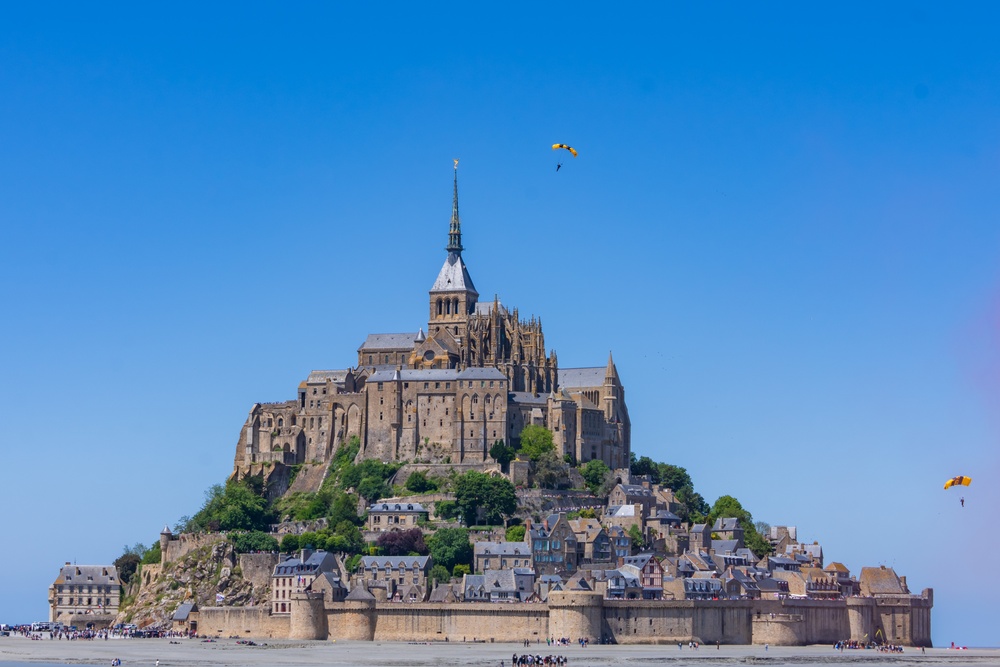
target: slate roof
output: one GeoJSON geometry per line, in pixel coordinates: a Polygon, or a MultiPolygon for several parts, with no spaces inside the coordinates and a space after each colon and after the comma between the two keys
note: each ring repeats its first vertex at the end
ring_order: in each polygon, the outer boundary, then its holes
{"type": "Polygon", "coordinates": [[[605,379],[606,367],[593,367],[591,368],[559,368],[557,378],[558,386],[566,388],[584,388],[603,387],[605,379]]]}
{"type": "Polygon", "coordinates": [[[365,341],[359,349],[380,350],[388,350],[411,349],[413,348],[418,335],[417,331],[412,333],[391,333],[369,334],[365,341]]]}
{"type": "Polygon", "coordinates": [[[712,529],[714,531],[729,531],[741,529],[737,519],[731,517],[725,518],[719,517],[715,522],[712,529]]]}
{"type": "Polygon", "coordinates": [[[714,551],[719,554],[735,554],[739,547],[739,540],[712,540],[711,546],[714,551]]]}
{"type": "Polygon", "coordinates": [[[450,251],[432,287],[430,292],[447,291],[469,291],[478,296],[467,267],[459,254],[450,251]]]}
{"type": "Polygon", "coordinates": [[[458,379],[463,380],[507,380],[506,375],[501,371],[495,367],[469,367],[459,372],[458,379]]]}
{"type": "Polygon", "coordinates": [[[86,584],[120,586],[117,569],[114,565],[77,565],[67,564],[61,568],[54,584],[86,584]]]}
{"type": "Polygon", "coordinates": [[[625,517],[635,517],[635,506],[632,504],[625,504],[623,505],[609,507],[607,512],[605,513],[605,517],[616,517],[620,518],[625,517]]]}
{"type": "Polygon", "coordinates": [[[474,545],[474,552],[475,556],[488,555],[511,556],[531,556],[531,552],[530,545],[526,542],[487,542],[476,542],[474,545]]]}
{"type": "Polygon", "coordinates": [[[353,587],[345,598],[348,601],[373,601],[376,599],[374,595],[369,592],[363,585],[359,584],[353,587]]]}
{"type": "Polygon", "coordinates": [[[374,503],[369,508],[369,513],[383,513],[387,512],[396,513],[423,513],[428,511],[419,503],[374,503]]]}
{"type": "Polygon", "coordinates": [[[272,577],[308,574],[318,575],[320,572],[327,571],[336,566],[335,556],[328,552],[320,550],[312,553],[304,561],[295,557],[289,557],[275,565],[272,577]]]}
{"type": "Polygon", "coordinates": [[[878,567],[863,567],[859,579],[863,594],[866,590],[870,595],[889,594],[904,594],[907,592],[901,581],[892,568],[888,568],[884,566],[878,567]]]}
{"type": "Polygon", "coordinates": [[[186,622],[190,614],[197,611],[197,606],[193,603],[181,603],[178,607],[172,617],[172,621],[186,622]]]}
{"type": "MultiPolygon", "coordinates": [[[[459,371],[456,369],[403,369],[399,371],[399,380],[406,381],[420,382],[429,381],[452,381],[458,379],[459,371]]],[[[395,367],[387,368],[381,368],[377,367],[377,371],[368,378],[367,382],[387,382],[396,380],[395,376],[396,372],[395,367]]]]}
{"type": "Polygon", "coordinates": [[[334,383],[344,383],[350,370],[313,370],[306,380],[307,384],[324,384],[328,379],[334,383]]]}
{"type": "Polygon", "coordinates": [[[538,395],[527,392],[509,392],[509,396],[516,404],[533,405],[545,405],[547,402],[547,395],[538,395]]]}
{"type": "Polygon", "coordinates": [[[366,569],[370,568],[374,566],[384,569],[388,567],[394,569],[402,567],[406,569],[412,569],[415,565],[420,569],[426,569],[430,556],[366,556],[361,559],[362,566],[366,569]]]}

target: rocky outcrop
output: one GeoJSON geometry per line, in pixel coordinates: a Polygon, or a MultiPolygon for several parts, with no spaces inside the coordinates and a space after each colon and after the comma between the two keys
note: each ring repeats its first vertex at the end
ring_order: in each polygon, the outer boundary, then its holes
{"type": "MultiPolygon", "coordinates": [[[[147,565],[136,575],[140,582],[139,588],[132,599],[126,599],[115,623],[135,623],[141,628],[166,628],[170,626],[172,615],[179,605],[185,602],[193,602],[200,606],[252,606],[266,602],[270,595],[269,577],[260,576],[260,572],[268,571],[273,565],[255,563],[254,571],[258,572],[257,576],[245,577],[240,561],[231,544],[220,536],[219,540],[191,551],[178,560],[161,565],[147,565]]],[[[264,559],[271,558],[276,560],[276,556],[264,555],[264,559]]]]}

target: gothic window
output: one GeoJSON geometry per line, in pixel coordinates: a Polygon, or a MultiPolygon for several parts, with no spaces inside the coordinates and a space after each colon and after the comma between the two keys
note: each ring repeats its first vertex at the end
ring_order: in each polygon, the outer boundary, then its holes
{"type": "Polygon", "coordinates": [[[478,404],[479,398],[478,400],[478,395],[473,395],[472,399],[472,403],[474,404],[478,404]]]}
{"type": "Polygon", "coordinates": [[[454,298],[454,310],[455,314],[459,314],[459,302],[458,298],[454,298]]]}
{"type": "Polygon", "coordinates": [[[441,299],[438,299],[436,303],[437,307],[437,316],[441,316],[442,314],[442,303],[441,299]]]}
{"type": "Polygon", "coordinates": [[[278,418],[278,428],[283,427],[283,420],[282,418],[278,418]]]}
{"type": "Polygon", "coordinates": [[[450,300],[445,302],[445,314],[451,314],[451,301],[450,300]]]}
{"type": "Polygon", "coordinates": [[[491,398],[488,394],[484,397],[484,401],[486,405],[489,405],[491,402],[491,398]]]}

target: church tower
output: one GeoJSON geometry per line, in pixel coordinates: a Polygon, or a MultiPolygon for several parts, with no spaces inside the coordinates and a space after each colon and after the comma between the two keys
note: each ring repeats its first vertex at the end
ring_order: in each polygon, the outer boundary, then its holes
{"type": "Polygon", "coordinates": [[[462,248],[458,201],[457,170],[458,160],[455,160],[453,207],[449,232],[449,240],[446,248],[448,255],[429,293],[430,299],[428,337],[437,337],[438,333],[446,332],[456,339],[460,347],[467,339],[467,330],[469,315],[474,312],[479,295],[475,288],[470,275],[461,257],[462,248]]]}

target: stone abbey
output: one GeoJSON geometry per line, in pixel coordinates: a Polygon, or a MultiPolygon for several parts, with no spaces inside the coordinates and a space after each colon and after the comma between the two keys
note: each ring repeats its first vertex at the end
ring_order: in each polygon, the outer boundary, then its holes
{"type": "Polygon", "coordinates": [[[610,354],[605,365],[585,368],[559,368],[555,351],[547,352],[540,318],[521,319],[518,310],[505,307],[498,298],[482,303],[462,255],[456,162],[452,212],[444,262],[429,291],[428,323],[415,332],[370,334],[357,351],[357,365],[343,370],[315,370],[299,385],[296,399],[278,403],[254,404],[239,436],[233,475],[255,474],[271,464],[327,464],[342,443],[357,435],[361,442],[360,457],[433,464],[480,465],[491,462],[488,452],[495,441],[516,445],[525,426],[533,423],[551,430],[558,453],[582,462],[600,458],[612,469],[627,467],[630,456],[630,425],[624,389],[610,354]]]}

